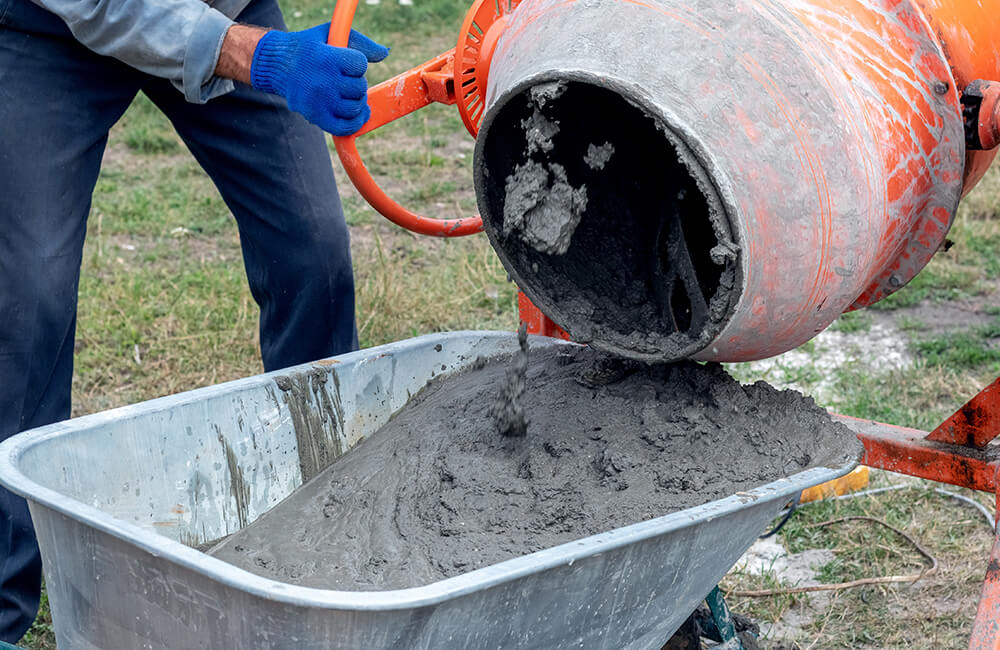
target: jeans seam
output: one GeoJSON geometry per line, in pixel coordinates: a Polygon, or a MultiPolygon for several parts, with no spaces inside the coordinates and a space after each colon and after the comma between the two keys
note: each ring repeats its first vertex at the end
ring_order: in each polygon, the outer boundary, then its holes
{"type": "Polygon", "coordinates": [[[8,13],[13,0],[0,0],[0,26],[6,25],[6,17],[8,13]]]}

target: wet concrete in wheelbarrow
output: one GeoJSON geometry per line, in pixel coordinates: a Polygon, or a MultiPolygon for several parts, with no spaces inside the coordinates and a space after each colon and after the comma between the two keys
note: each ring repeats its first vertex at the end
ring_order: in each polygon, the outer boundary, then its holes
{"type": "Polygon", "coordinates": [[[497,396],[503,392],[511,358],[490,359],[462,373],[435,379],[382,428],[246,528],[232,536],[212,552],[218,557],[264,577],[311,587],[347,590],[385,590],[419,586],[543,549],[722,498],[814,466],[840,466],[861,454],[855,434],[833,420],[809,398],[791,391],[779,391],[761,382],[743,387],[718,365],[687,362],[653,367],[609,357],[588,347],[554,345],[532,350],[523,390],[516,391],[527,422],[526,435],[502,435],[493,416],[497,396]]]}

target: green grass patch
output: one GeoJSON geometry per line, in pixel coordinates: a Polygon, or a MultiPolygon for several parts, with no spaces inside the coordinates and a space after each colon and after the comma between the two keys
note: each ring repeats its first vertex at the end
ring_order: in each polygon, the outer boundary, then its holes
{"type": "Polygon", "coordinates": [[[194,161],[185,157],[171,164],[137,167],[131,164],[109,164],[102,173],[95,188],[92,211],[88,227],[105,234],[140,235],[161,237],[179,234],[188,231],[205,235],[218,235],[235,230],[232,216],[211,182],[194,161]]]}
{"type": "Polygon", "coordinates": [[[20,641],[19,646],[32,650],[46,650],[56,648],[56,642],[47,592],[43,588],[39,610],[39,614],[31,627],[20,641]]]}
{"type": "Polygon", "coordinates": [[[166,118],[144,94],[140,93],[133,102],[126,114],[121,121],[119,127],[123,132],[123,141],[128,149],[139,154],[168,154],[180,152],[182,148],[181,141],[166,118]]]}
{"type": "MultiPolygon", "coordinates": [[[[817,583],[832,585],[861,579],[918,575],[931,564],[905,537],[877,522],[883,522],[901,531],[937,558],[938,572],[915,583],[871,585],[814,594],[789,594],[780,592],[790,586],[771,570],[761,576],[747,576],[734,571],[723,580],[726,590],[771,589],[779,593],[764,597],[730,597],[729,604],[734,611],[751,613],[763,622],[762,631],[768,632],[767,621],[777,621],[794,609],[789,619],[803,621],[805,638],[799,647],[846,648],[869,647],[944,648],[965,647],[991,536],[988,525],[978,513],[966,505],[934,492],[933,483],[913,481],[908,488],[848,500],[824,501],[802,505],[782,529],[779,539],[790,554],[827,548],[834,558],[821,566],[813,566],[817,583]],[[982,560],[974,565],[960,559],[974,548],[982,560]]],[[[879,487],[892,485],[891,473],[875,472],[872,485],[879,487]]],[[[764,640],[762,647],[771,647],[781,639],[780,633],[764,640]]],[[[976,494],[962,489],[962,495],[975,498],[976,494]]]]}
{"type": "Polygon", "coordinates": [[[835,321],[831,327],[833,330],[848,334],[855,334],[869,331],[873,323],[873,318],[870,313],[863,311],[853,311],[844,313],[835,321]]]}
{"type": "Polygon", "coordinates": [[[1000,369],[1000,350],[990,346],[979,333],[954,333],[926,340],[917,341],[912,345],[926,361],[928,365],[962,369],[970,369],[988,364],[994,369],[1000,369]]]}
{"type": "Polygon", "coordinates": [[[506,272],[483,236],[465,239],[441,241],[430,256],[416,244],[391,248],[378,237],[373,246],[356,255],[359,331],[362,346],[366,347],[431,332],[461,329],[514,329],[516,325],[516,287],[506,280],[506,272]]]}
{"type": "Polygon", "coordinates": [[[930,365],[921,360],[910,367],[883,373],[872,373],[861,367],[847,367],[836,370],[835,392],[838,396],[833,408],[838,412],[855,417],[874,420],[926,430],[933,429],[996,376],[988,367],[961,369],[930,365]]]}

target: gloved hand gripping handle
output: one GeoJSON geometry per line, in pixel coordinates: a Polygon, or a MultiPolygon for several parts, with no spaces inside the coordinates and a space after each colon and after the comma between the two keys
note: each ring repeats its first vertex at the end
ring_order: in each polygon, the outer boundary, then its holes
{"type": "MultiPolygon", "coordinates": [[[[368,103],[371,109],[371,117],[357,133],[347,136],[334,136],[333,140],[342,163],[353,184],[373,208],[394,223],[419,234],[447,237],[461,236],[478,233],[483,229],[480,216],[448,220],[423,217],[399,205],[380,188],[363,163],[355,142],[356,137],[434,102],[455,104],[453,67],[454,50],[441,55],[422,65],[374,87],[368,92],[368,103]]],[[[352,24],[358,0],[338,0],[334,10],[327,43],[336,47],[347,47],[352,24]]]]}

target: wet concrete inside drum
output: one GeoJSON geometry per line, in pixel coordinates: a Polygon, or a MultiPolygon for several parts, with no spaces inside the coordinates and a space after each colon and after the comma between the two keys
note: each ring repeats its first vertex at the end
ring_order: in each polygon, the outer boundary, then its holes
{"type": "Polygon", "coordinates": [[[582,82],[562,81],[534,85],[514,94],[488,116],[476,154],[480,174],[477,191],[487,233],[513,279],[531,300],[576,339],[625,356],[653,361],[682,359],[704,347],[721,329],[735,299],[738,251],[708,177],[678,138],[642,108],[614,90],[582,82]]]}

